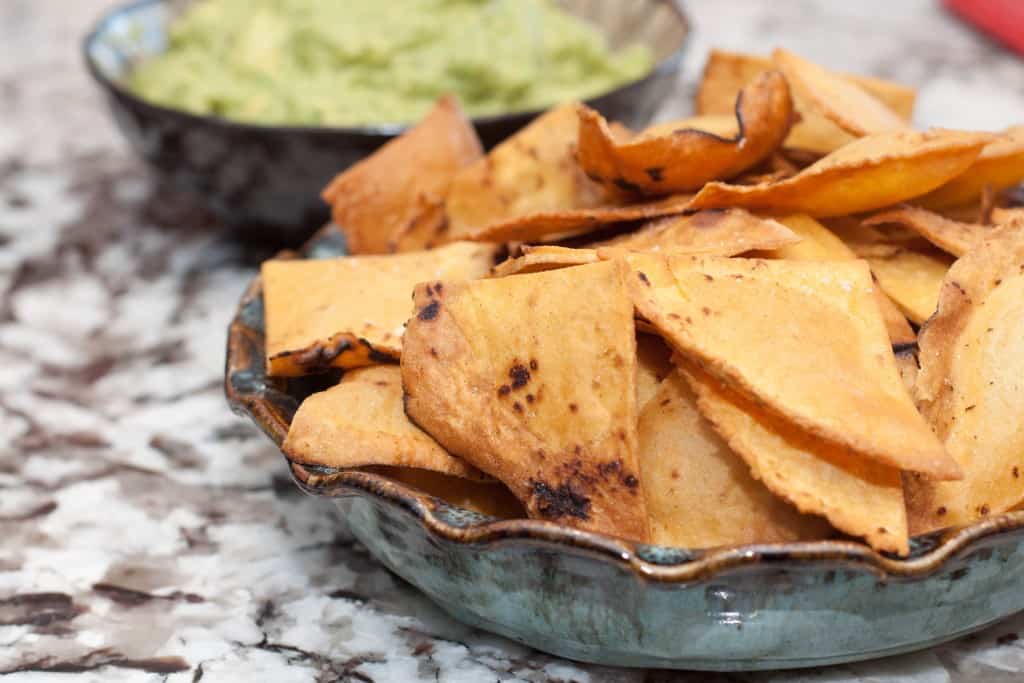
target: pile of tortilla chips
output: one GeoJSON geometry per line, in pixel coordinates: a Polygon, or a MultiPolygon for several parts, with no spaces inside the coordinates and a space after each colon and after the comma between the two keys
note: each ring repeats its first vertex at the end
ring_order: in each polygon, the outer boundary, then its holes
{"type": "Polygon", "coordinates": [[[324,192],[352,256],[320,260],[273,260],[263,264],[267,373],[284,378],[343,368],[340,384],[305,399],[295,416],[283,449],[295,463],[382,472],[452,503],[504,518],[523,516],[650,543],[695,547],[853,537],[880,551],[906,556],[911,535],[968,523],[1016,508],[1024,502],[1024,216],[1004,192],[1024,180],[1024,127],[998,134],[939,129],[917,130],[909,123],[915,92],[896,83],[836,73],[783,49],[767,58],[713,51],[699,89],[694,117],[633,131],[576,102],[557,106],[486,154],[455,100],[445,97],[421,123],[333,180],[324,192]]]}

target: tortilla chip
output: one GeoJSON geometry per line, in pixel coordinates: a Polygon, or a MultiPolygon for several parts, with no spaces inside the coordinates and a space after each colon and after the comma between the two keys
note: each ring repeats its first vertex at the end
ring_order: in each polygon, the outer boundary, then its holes
{"type": "Polygon", "coordinates": [[[494,246],[469,243],[456,243],[437,250],[385,256],[367,256],[301,260],[268,260],[261,266],[266,324],[267,373],[276,376],[297,376],[321,371],[331,367],[351,368],[397,359],[401,351],[403,326],[409,316],[409,298],[414,286],[421,281],[440,278],[455,280],[483,277],[489,272],[495,251],[494,246]]]}
{"type": "Polygon", "coordinates": [[[355,468],[370,465],[383,465],[421,469],[479,481],[489,479],[482,472],[446,452],[429,436],[410,422],[404,412],[400,369],[396,364],[351,370],[345,374],[339,384],[327,390],[310,395],[301,404],[293,419],[282,448],[291,460],[306,465],[317,465],[339,469],[355,468]]]}
{"type": "Polygon", "coordinates": [[[897,224],[915,231],[937,247],[956,256],[963,255],[981,241],[990,230],[986,225],[956,221],[920,207],[904,205],[872,216],[865,220],[864,224],[870,226],[892,224],[897,224]]]}
{"type": "Polygon", "coordinates": [[[594,208],[608,203],[606,193],[602,187],[585,176],[575,159],[575,149],[578,125],[575,103],[566,103],[548,111],[489,152],[487,156],[459,172],[453,180],[445,204],[448,222],[445,238],[450,241],[462,239],[479,232],[493,224],[505,223],[514,218],[542,212],[557,212],[573,209],[594,208]]]}
{"type": "Polygon", "coordinates": [[[654,334],[637,333],[637,380],[636,385],[638,410],[642,409],[658,390],[659,385],[672,371],[674,367],[671,360],[672,352],[662,339],[654,334]]]}
{"type": "Polygon", "coordinates": [[[991,137],[984,134],[933,129],[922,133],[903,131],[875,134],[861,138],[841,148],[795,175],[779,182],[748,186],[731,185],[719,182],[707,183],[691,203],[691,209],[741,207],[779,212],[798,212],[817,217],[838,216],[867,211],[897,203],[923,194],[965,171],[991,137]]]}
{"type": "Polygon", "coordinates": [[[636,347],[632,307],[623,285],[622,262],[605,262],[508,278],[417,286],[414,299],[416,312],[408,325],[402,362],[407,414],[447,449],[503,482],[523,502],[530,516],[633,539],[648,540],[647,514],[638,470],[636,432],[636,347]]]}
{"type": "Polygon", "coordinates": [[[908,129],[909,125],[905,119],[892,110],[884,103],[855,83],[837,73],[832,72],[787,50],[779,48],[773,51],[772,58],[774,65],[781,70],[793,88],[800,93],[800,97],[843,130],[858,137],[887,131],[908,129]]]}
{"type": "Polygon", "coordinates": [[[987,145],[968,170],[917,201],[922,206],[933,209],[943,209],[969,203],[979,198],[987,186],[995,193],[1024,181],[1024,126],[1016,126],[1006,130],[999,138],[987,145]]]}
{"type": "Polygon", "coordinates": [[[640,220],[681,213],[688,207],[693,195],[674,195],[660,200],[595,208],[537,212],[512,218],[508,220],[495,222],[469,235],[468,239],[490,242],[523,241],[551,241],[590,232],[611,224],[640,220]]]}
{"type": "Polygon", "coordinates": [[[1024,222],[995,229],[980,245],[952,265],[943,283],[937,313],[923,326],[920,336],[920,371],[916,384],[916,396],[921,410],[965,474],[961,482],[934,482],[921,477],[908,485],[911,525],[918,532],[967,523],[1009,510],[1024,501],[1024,384],[1024,260],[1024,222]]]}
{"type": "Polygon", "coordinates": [[[675,349],[773,412],[803,430],[893,467],[927,472],[941,478],[957,478],[959,470],[919,414],[901,382],[884,324],[873,294],[870,271],[862,261],[811,262],[705,257],[669,257],[663,259],[675,282],[663,285],[664,273],[637,271],[628,281],[637,310],[654,325],[675,349]]]}
{"type": "MultiPolygon", "coordinates": [[[[696,112],[701,115],[716,115],[731,114],[737,93],[760,74],[775,68],[771,60],[762,57],[716,50],[711,50],[695,102],[696,112]]],[[[819,153],[829,153],[852,141],[854,137],[842,130],[822,115],[797,92],[793,92],[794,105],[800,120],[792,128],[784,143],[786,149],[796,149],[819,153]]],[[[916,90],[891,82],[869,77],[844,75],[845,78],[882,102],[908,122],[912,116],[916,95],[916,90]]]]}
{"type": "Polygon", "coordinates": [[[382,475],[417,488],[454,506],[471,510],[483,514],[502,519],[526,518],[526,513],[521,504],[504,485],[491,479],[484,481],[476,481],[422,469],[382,466],[370,466],[361,469],[382,475]]]}
{"type": "Polygon", "coordinates": [[[912,322],[921,325],[935,312],[942,281],[952,261],[947,255],[937,251],[916,251],[898,245],[850,243],[850,245],[858,256],[868,262],[883,291],[889,296],[912,322]]]}
{"type": "Polygon", "coordinates": [[[830,535],[831,529],[821,518],[803,515],[751,476],[748,465],[729,448],[698,411],[694,394],[679,373],[672,373],[657,387],[655,395],[642,411],[638,423],[641,477],[647,500],[653,543],[668,546],[700,548],[734,544],[784,542],[825,538],[830,535]]]}
{"type": "Polygon", "coordinates": [[[699,409],[733,450],[741,456],[751,468],[751,474],[773,492],[790,502],[801,512],[822,515],[835,527],[853,536],[863,537],[874,549],[905,555],[910,551],[900,471],[862,457],[858,454],[820,439],[765,411],[757,404],[694,365],[686,364],[683,373],[697,397],[699,409]]]}
{"type": "Polygon", "coordinates": [[[579,249],[550,245],[533,247],[524,245],[522,256],[507,259],[493,268],[492,277],[503,277],[519,274],[526,274],[555,269],[595,263],[599,260],[596,250],[590,249],[579,249]]]}
{"type": "Polygon", "coordinates": [[[598,112],[584,106],[579,109],[579,162],[589,177],[612,188],[656,194],[697,190],[709,180],[731,178],[762,161],[778,148],[788,133],[793,120],[792,102],[785,78],[779,72],[767,72],[757,78],[736,97],[737,134],[735,138],[723,138],[699,129],[676,129],[669,133],[640,135],[626,142],[617,141],[598,112]]]}
{"type": "Polygon", "coordinates": [[[334,178],[323,191],[322,198],[332,206],[333,220],[345,234],[348,251],[353,254],[371,254],[422,249],[432,244],[443,223],[442,205],[452,180],[458,171],[482,157],[482,147],[472,126],[463,114],[455,97],[447,96],[441,98],[421,122],[334,178]]]}
{"type": "MultiPolygon", "coordinates": [[[[822,261],[846,261],[858,259],[857,255],[838,237],[816,220],[804,214],[790,214],[777,220],[792,230],[800,238],[800,242],[780,247],[763,253],[763,257],[779,259],[822,261]]],[[[901,345],[915,342],[916,335],[899,308],[886,295],[879,286],[873,286],[874,292],[892,345],[901,345]]]]}
{"type": "Polygon", "coordinates": [[[756,249],[771,249],[797,243],[801,239],[785,226],[771,219],[756,216],[742,209],[732,209],[721,211],[699,211],[655,220],[635,232],[593,244],[595,248],[607,247],[632,251],[646,251],[729,256],[756,249]]]}

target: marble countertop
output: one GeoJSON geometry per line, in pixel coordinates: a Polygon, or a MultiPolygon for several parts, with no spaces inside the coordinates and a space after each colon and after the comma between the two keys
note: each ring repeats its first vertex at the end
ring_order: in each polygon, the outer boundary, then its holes
{"type": "MultiPolygon", "coordinates": [[[[229,413],[221,389],[225,325],[244,286],[268,250],[234,243],[185,198],[156,189],[116,134],[79,61],[78,39],[108,0],[4,0],[0,5],[0,151],[0,677],[4,682],[65,681],[523,681],[635,682],[646,681],[1012,681],[1024,676],[1024,615],[944,647],[914,655],[817,671],[713,676],[593,667],[560,660],[455,623],[408,585],[379,567],[348,534],[334,507],[296,491],[277,452],[252,426],[229,413]]],[[[696,31],[684,80],[662,115],[683,114],[709,45],[760,52],[780,43],[836,68],[891,77],[920,87],[918,123],[995,129],[1024,119],[1024,62],[949,18],[930,0],[829,1],[689,0],[696,31]]]]}

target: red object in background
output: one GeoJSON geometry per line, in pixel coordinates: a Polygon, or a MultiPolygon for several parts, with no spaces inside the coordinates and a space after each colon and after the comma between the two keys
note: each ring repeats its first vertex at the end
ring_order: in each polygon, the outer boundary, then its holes
{"type": "Polygon", "coordinates": [[[981,30],[989,34],[1020,54],[1024,55],[1024,0],[944,0],[946,7],[981,30]]]}

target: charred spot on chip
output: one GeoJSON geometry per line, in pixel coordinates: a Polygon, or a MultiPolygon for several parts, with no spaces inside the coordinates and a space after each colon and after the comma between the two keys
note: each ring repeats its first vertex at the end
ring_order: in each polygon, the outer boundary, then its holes
{"type": "Polygon", "coordinates": [[[437,358],[438,358],[438,353],[435,347],[430,347],[429,352],[432,357],[437,358]]]}
{"type": "Polygon", "coordinates": [[[525,398],[526,398],[527,403],[533,403],[535,399],[534,395],[532,394],[527,394],[525,398]]]}
{"type": "Polygon", "coordinates": [[[705,316],[709,316],[711,313],[710,307],[704,306],[701,308],[702,312],[705,316]]]}
{"type": "MultiPolygon", "coordinates": [[[[352,341],[346,337],[329,344],[316,344],[295,354],[295,364],[308,369],[321,369],[329,367],[340,355],[353,349],[352,341]]],[[[389,356],[386,361],[394,360],[389,356]]]]}
{"type": "Polygon", "coordinates": [[[570,412],[575,413],[579,412],[578,411],[578,405],[575,403],[570,403],[568,407],[569,407],[570,412]]]}
{"type": "Polygon", "coordinates": [[[517,412],[522,413],[523,411],[523,407],[521,403],[517,401],[513,403],[513,409],[517,412]]]}
{"type": "Polygon", "coordinates": [[[705,273],[704,276],[705,279],[710,282],[710,281],[714,281],[714,277],[712,275],[705,273]]]}
{"type": "Polygon", "coordinates": [[[603,476],[607,476],[618,472],[621,468],[621,460],[609,461],[611,462],[600,463],[598,466],[598,472],[603,476]]]}
{"type": "Polygon", "coordinates": [[[937,516],[943,516],[947,513],[947,509],[944,506],[940,506],[936,511],[937,516]]]}
{"type": "Polygon", "coordinates": [[[498,396],[504,396],[508,395],[511,391],[511,387],[508,385],[501,385],[498,389],[498,396]]]}
{"type": "Polygon", "coordinates": [[[539,365],[537,360],[535,359],[531,359],[529,363],[530,369],[534,371],[538,369],[539,365]]]}
{"type": "Polygon", "coordinates": [[[622,481],[627,488],[634,489],[638,486],[639,483],[637,477],[631,474],[627,474],[622,481]]]}
{"type": "Polygon", "coordinates": [[[360,339],[359,342],[367,350],[368,358],[375,363],[393,363],[396,359],[394,357],[386,353],[381,352],[374,347],[365,339],[360,339]]]}
{"type": "Polygon", "coordinates": [[[641,281],[647,286],[651,286],[651,284],[647,276],[644,272],[640,271],[638,271],[638,276],[641,281]]]}
{"type": "Polygon", "coordinates": [[[512,381],[511,386],[514,390],[523,387],[530,381],[531,377],[529,369],[524,365],[516,363],[510,369],[508,374],[512,381]]]}
{"type": "Polygon", "coordinates": [[[591,501],[570,483],[565,483],[553,488],[543,481],[531,480],[530,483],[537,511],[544,517],[551,519],[556,519],[568,516],[583,520],[589,519],[591,506],[591,501]]]}
{"type": "Polygon", "coordinates": [[[440,308],[440,303],[434,299],[426,306],[419,311],[417,315],[417,318],[422,321],[427,321],[434,320],[438,315],[440,308]]]}
{"type": "Polygon", "coordinates": [[[978,509],[978,511],[981,516],[985,516],[989,515],[990,509],[988,504],[982,504],[978,509]]]}
{"type": "Polygon", "coordinates": [[[662,167],[649,167],[643,170],[650,178],[652,182],[660,182],[663,180],[664,168],[662,167]]]}
{"type": "Polygon", "coordinates": [[[612,181],[618,188],[624,191],[636,193],[641,191],[641,188],[637,185],[621,177],[617,177],[612,181]]]}
{"type": "Polygon", "coordinates": [[[1012,469],[1012,474],[1014,478],[1019,478],[1020,474],[1019,473],[1019,468],[1015,465],[1012,469]]]}

